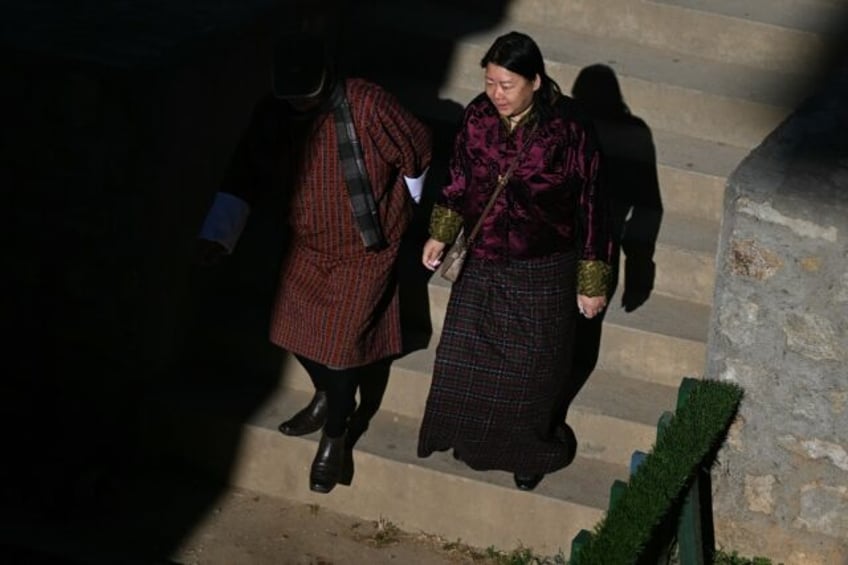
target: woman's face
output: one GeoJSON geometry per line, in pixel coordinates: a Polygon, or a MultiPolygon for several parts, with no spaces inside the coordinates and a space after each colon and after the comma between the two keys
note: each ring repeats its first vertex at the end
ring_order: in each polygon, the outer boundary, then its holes
{"type": "Polygon", "coordinates": [[[533,100],[534,92],[541,86],[541,79],[538,74],[532,82],[522,76],[496,64],[490,62],[485,69],[485,76],[486,94],[495,106],[500,115],[504,117],[519,115],[529,107],[533,100]]]}

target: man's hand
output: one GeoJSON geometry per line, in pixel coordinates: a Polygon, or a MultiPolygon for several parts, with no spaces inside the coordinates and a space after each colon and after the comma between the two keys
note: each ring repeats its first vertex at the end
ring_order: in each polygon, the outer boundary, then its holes
{"type": "Polygon", "coordinates": [[[201,238],[197,238],[195,246],[194,261],[201,266],[208,267],[220,264],[224,257],[228,255],[228,251],[224,246],[217,242],[201,238]]]}
{"type": "Polygon", "coordinates": [[[423,249],[422,262],[425,267],[431,271],[435,271],[441,263],[442,257],[446,244],[430,237],[425,243],[423,249]]]}

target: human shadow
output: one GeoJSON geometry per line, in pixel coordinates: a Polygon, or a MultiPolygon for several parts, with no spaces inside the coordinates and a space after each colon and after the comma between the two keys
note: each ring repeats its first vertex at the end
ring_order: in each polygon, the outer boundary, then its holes
{"type": "Polygon", "coordinates": [[[609,307],[593,318],[577,317],[572,371],[562,411],[563,420],[569,406],[594,370],[598,360],[604,319],[609,308],[615,307],[613,300],[620,281],[624,282],[618,305],[627,312],[633,312],[649,300],[654,284],[656,267],[653,258],[663,214],[663,209],[658,178],[655,149],[650,128],[641,118],[632,114],[625,101],[614,71],[608,65],[596,64],[583,68],[578,74],[572,87],[572,95],[590,117],[598,138],[603,158],[599,181],[608,198],[613,236],[612,284],[607,297],[609,307]]]}

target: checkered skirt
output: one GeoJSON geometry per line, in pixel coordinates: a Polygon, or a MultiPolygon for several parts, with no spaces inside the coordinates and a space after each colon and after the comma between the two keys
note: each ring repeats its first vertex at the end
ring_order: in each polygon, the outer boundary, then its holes
{"type": "Polygon", "coordinates": [[[522,474],[547,473],[564,467],[570,460],[568,446],[549,437],[554,409],[567,379],[571,360],[576,310],[576,252],[505,263],[469,259],[460,278],[453,286],[440,343],[437,348],[433,377],[419,436],[418,455],[425,458],[435,451],[454,449],[455,454],[470,467],[479,470],[497,469],[522,474]]]}

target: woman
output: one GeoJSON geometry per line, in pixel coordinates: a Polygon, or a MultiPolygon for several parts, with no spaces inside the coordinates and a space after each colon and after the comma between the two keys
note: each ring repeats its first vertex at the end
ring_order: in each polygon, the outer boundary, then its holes
{"type": "Polygon", "coordinates": [[[606,204],[598,190],[597,176],[600,159],[590,127],[577,113],[574,102],[562,94],[557,84],[546,74],[540,49],[529,36],[514,31],[498,38],[480,62],[485,71],[485,91],[468,105],[455,144],[449,171],[450,179],[438,198],[430,220],[430,238],[424,245],[422,261],[432,271],[439,265],[446,246],[453,241],[463,226],[469,230],[477,221],[500,178],[516,159],[515,170],[484,220],[459,279],[454,284],[437,353],[432,383],[420,432],[418,454],[423,458],[435,451],[453,449],[454,456],[476,470],[500,469],[513,473],[518,488],[531,491],[547,473],[566,467],[574,458],[574,446],[564,438],[554,416],[568,379],[577,310],[590,319],[606,306],[611,247],[606,204]]]}

